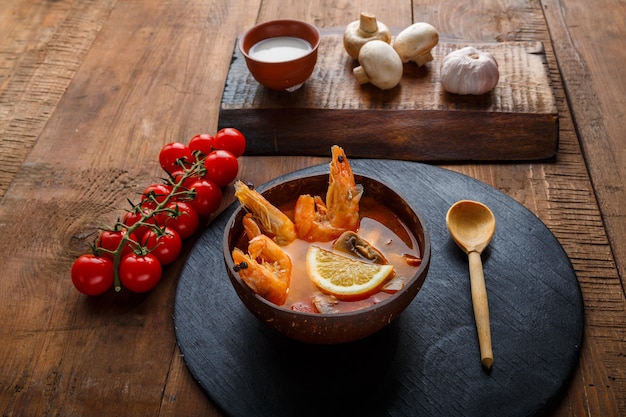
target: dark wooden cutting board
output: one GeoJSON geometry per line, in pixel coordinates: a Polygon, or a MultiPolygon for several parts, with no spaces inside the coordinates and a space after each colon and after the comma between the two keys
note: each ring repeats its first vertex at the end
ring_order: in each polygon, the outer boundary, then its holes
{"type": "MultiPolygon", "coordinates": [[[[283,338],[252,316],[240,302],[229,282],[223,262],[221,247],[224,226],[235,205],[227,209],[200,237],[189,256],[178,283],[174,319],[177,339],[188,368],[208,395],[226,415],[241,417],[262,416],[409,416],[520,417],[537,415],[558,398],[577,362],[583,334],[583,304],[579,285],[571,263],[556,238],[536,216],[511,198],[472,178],[437,167],[413,162],[378,160],[352,160],[354,172],[375,175],[417,205],[429,230],[432,246],[432,262],[424,286],[403,314],[383,330],[368,338],[348,344],[332,346],[307,345],[283,338]],[[487,204],[495,214],[498,223],[493,241],[483,256],[493,337],[494,365],[488,372],[481,365],[470,296],[467,259],[449,237],[445,223],[447,208],[459,199],[474,199],[487,204]]],[[[303,170],[312,173],[327,172],[327,164],[303,170]]]]}
{"type": "Polygon", "coordinates": [[[298,90],[291,93],[270,90],[258,84],[248,72],[244,59],[236,45],[221,102],[218,127],[238,127],[248,138],[246,155],[303,155],[326,156],[332,144],[341,143],[351,157],[382,158],[418,161],[502,160],[531,160],[551,158],[556,154],[558,146],[558,113],[542,44],[538,42],[475,43],[441,40],[433,51],[434,60],[421,68],[412,63],[405,64],[403,78],[399,86],[391,90],[382,91],[371,85],[358,86],[351,71],[357,63],[344,52],[341,35],[327,34],[322,37],[316,67],[310,79],[298,90]],[[499,63],[500,79],[496,89],[482,96],[462,96],[446,93],[441,87],[439,69],[442,59],[451,51],[470,45],[491,53],[499,63]]]}

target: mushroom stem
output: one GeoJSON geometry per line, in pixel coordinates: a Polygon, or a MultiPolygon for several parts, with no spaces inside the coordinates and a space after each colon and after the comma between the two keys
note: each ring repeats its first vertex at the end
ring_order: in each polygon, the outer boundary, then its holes
{"type": "Polygon", "coordinates": [[[369,82],[369,78],[367,74],[362,66],[358,66],[353,69],[353,74],[358,84],[365,84],[369,82]]]}
{"type": "Polygon", "coordinates": [[[431,52],[427,51],[426,53],[416,56],[413,60],[418,66],[422,66],[429,62],[434,60],[434,59],[431,52]]]}
{"type": "Polygon", "coordinates": [[[363,36],[370,36],[378,31],[378,25],[377,20],[374,14],[367,12],[363,12],[360,14],[359,27],[359,31],[363,32],[363,36]]]}
{"type": "Polygon", "coordinates": [[[344,48],[350,57],[357,60],[361,47],[366,43],[373,40],[381,40],[389,44],[392,39],[391,33],[387,26],[377,20],[374,14],[366,12],[361,12],[358,20],[353,21],[348,24],[344,32],[343,39],[344,48]]]}

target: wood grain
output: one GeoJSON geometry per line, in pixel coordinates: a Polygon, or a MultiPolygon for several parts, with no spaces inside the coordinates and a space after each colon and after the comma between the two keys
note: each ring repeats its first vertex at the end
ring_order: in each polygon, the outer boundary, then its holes
{"type": "MultiPolygon", "coordinates": [[[[589,293],[587,311],[589,332],[600,338],[601,343],[589,343],[587,348],[602,358],[603,371],[598,372],[598,364],[583,360],[581,364],[585,378],[574,383],[588,388],[584,397],[572,400],[595,408],[598,415],[620,415],[626,413],[626,399],[621,395],[612,396],[612,392],[619,392],[626,380],[625,365],[619,352],[624,350],[623,330],[626,323],[624,316],[624,285],[626,273],[626,246],[625,242],[626,224],[623,207],[625,200],[626,156],[623,144],[623,114],[626,77],[620,69],[625,59],[619,51],[623,43],[615,31],[624,27],[625,8],[623,2],[609,1],[594,4],[595,15],[583,12],[586,3],[579,1],[566,3],[544,1],[544,11],[554,37],[554,46],[576,129],[589,171],[593,180],[593,190],[597,197],[602,217],[595,222],[604,222],[611,243],[609,255],[592,249],[589,253],[580,252],[574,255],[585,265],[579,275],[589,293]],[[611,261],[617,263],[615,272],[599,265],[610,265],[611,261]],[[599,383],[611,390],[598,390],[599,383]],[[601,21],[601,30],[596,29],[601,21]],[[616,407],[620,412],[613,412],[616,407]],[[607,258],[612,260],[605,264],[607,258]]],[[[586,235],[588,242],[597,242],[597,236],[586,235]]],[[[571,196],[577,199],[582,196],[571,196]]]]}
{"type": "MultiPolygon", "coordinates": [[[[555,412],[559,415],[569,415],[571,410],[584,405],[586,415],[618,415],[626,412],[626,398],[620,393],[624,388],[626,364],[621,355],[612,354],[626,349],[620,330],[626,325],[624,307],[623,285],[616,269],[611,247],[602,228],[603,218],[598,211],[598,206],[591,196],[594,192],[593,184],[584,178],[584,163],[576,133],[578,129],[570,115],[568,95],[560,81],[561,68],[578,68],[574,63],[569,63],[567,58],[571,53],[571,37],[561,15],[563,7],[554,3],[542,8],[546,14],[555,16],[549,22],[550,32],[563,31],[554,42],[545,42],[548,65],[552,72],[552,78],[560,114],[560,133],[559,153],[555,164],[532,165],[527,178],[534,195],[525,194],[526,188],[505,174],[506,169],[497,166],[491,176],[496,187],[505,190],[537,213],[555,233],[565,247],[576,268],[585,300],[586,335],[579,372],[574,377],[571,384],[585,393],[579,397],[569,395],[555,412]],[[584,234],[570,234],[572,226],[583,223],[589,226],[584,234]],[[559,46],[559,40],[563,43],[560,53],[565,54],[566,63],[557,62],[555,48],[559,46]],[[583,358],[587,355],[596,355],[601,364],[588,362],[583,358]],[[607,390],[598,390],[600,385],[611,388],[607,390]]],[[[537,8],[528,14],[528,30],[511,30],[506,20],[495,19],[503,24],[499,39],[514,40],[542,39],[548,35],[540,29],[543,11],[537,8]]],[[[471,24],[467,13],[462,13],[457,9],[467,7],[461,4],[439,15],[442,26],[469,29],[471,24]]],[[[605,150],[605,160],[596,163],[615,167],[612,162],[613,151],[605,150]]],[[[589,76],[579,73],[578,82],[585,85],[590,85],[582,80],[589,76]]],[[[483,13],[500,16],[499,12],[485,8],[483,13]]],[[[598,132],[586,136],[592,145],[598,132]]],[[[619,168],[612,173],[617,175],[607,182],[619,179],[619,168]]],[[[585,113],[582,125],[587,125],[589,113],[585,113]]],[[[597,104],[592,104],[589,109],[597,112],[597,104]]],[[[604,10],[616,10],[616,4],[604,10]]],[[[616,91],[624,90],[616,85],[616,91]]],[[[585,37],[592,32],[583,32],[585,37]]],[[[580,63],[580,57],[575,57],[576,61],[580,63]]],[[[483,177],[483,173],[472,173],[483,177]]],[[[509,10],[517,9],[513,5],[509,10]]]]}
{"type": "Polygon", "coordinates": [[[0,14],[0,25],[3,35],[0,39],[0,157],[0,197],[4,195],[14,176],[24,160],[81,63],[113,6],[114,1],[81,1],[68,5],[46,1],[36,2],[20,0],[11,0],[4,3],[0,14]],[[67,39],[72,39],[72,47],[67,47],[67,39]]]}
{"type": "Polygon", "coordinates": [[[324,30],[318,53],[318,63],[309,80],[294,93],[273,91],[258,84],[248,71],[243,56],[236,45],[222,97],[218,127],[238,126],[247,134],[249,155],[326,155],[331,145],[339,142],[352,157],[388,158],[421,161],[496,160],[518,160],[547,159],[556,155],[558,144],[558,116],[541,42],[466,43],[441,41],[433,50],[434,61],[421,67],[411,63],[405,65],[402,82],[394,89],[383,91],[371,85],[358,86],[351,70],[357,65],[345,52],[341,35],[332,34],[332,28],[330,35],[324,30]],[[439,63],[448,53],[466,46],[472,46],[492,54],[499,64],[501,80],[492,92],[480,96],[461,96],[447,93],[441,89],[439,63]]]}
{"type": "MultiPolygon", "coordinates": [[[[20,346],[0,360],[2,386],[11,387],[10,395],[2,397],[1,410],[19,409],[21,415],[68,414],[68,403],[76,415],[89,415],[95,408],[123,415],[156,415],[166,399],[163,394],[170,375],[182,374],[183,386],[176,389],[180,406],[186,404],[185,393],[198,396],[199,391],[183,366],[169,369],[177,352],[168,306],[171,311],[177,271],[184,259],[170,268],[160,289],[147,297],[110,297],[106,300],[86,300],[70,289],[69,270],[72,258],[86,251],[100,224],[112,222],[126,204],[126,198],[134,199],[145,185],[158,179],[156,154],[163,144],[172,140],[186,140],[193,132],[209,130],[211,101],[218,101],[229,60],[230,50],[217,47],[227,38],[229,44],[245,23],[245,16],[252,24],[257,7],[230,9],[226,3],[209,8],[203,1],[183,2],[174,8],[147,2],[117,2],[94,47],[98,52],[87,55],[59,104],[65,111],[46,115],[47,129],[41,136],[26,165],[15,178],[13,194],[6,197],[0,213],[2,224],[12,224],[1,232],[17,236],[11,240],[11,247],[28,248],[28,258],[36,262],[17,263],[26,258],[2,259],[0,263],[10,269],[14,278],[3,283],[1,293],[11,298],[3,306],[21,312],[2,329],[2,340],[14,339],[20,346]],[[10,221],[16,205],[21,206],[35,217],[42,219],[54,218],[42,236],[41,224],[24,218],[24,224],[10,221]],[[230,29],[206,32],[207,21],[230,29]],[[28,195],[26,206],[15,198],[28,195]],[[33,184],[39,184],[39,193],[32,195],[33,184]],[[47,233],[52,230],[60,231],[53,237],[47,233]],[[30,305],[29,309],[19,308],[18,304],[30,305]],[[79,352],[67,352],[73,345],[79,352]],[[216,62],[224,62],[221,72],[216,62]],[[53,238],[55,245],[45,244],[53,238]],[[83,156],[67,158],[67,154],[83,156]]],[[[206,402],[188,415],[203,414],[212,407],[206,402]]],[[[31,114],[38,114],[38,108],[29,108],[31,114]]],[[[87,20],[90,15],[83,13],[78,16],[87,20]]],[[[64,43],[73,37],[65,35],[64,43]]]]}
{"type": "Polygon", "coordinates": [[[624,28],[623,16],[626,11],[624,2],[606,1],[594,4],[598,15],[591,16],[583,11],[585,2],[574,2],[561,5],[557,2],[545,1],[545,12],[549,23],[553,23],[558,36],[554,43],[565,85],[570,93],[568,100],[577,128],[581,135],[581,145],[585,151],[585,158],[594,181],[594,186],[604,221],[608,224],[609,236],[623,286],[626,285],[626,245],[621,237],[626,234],[626,215],[622,204],[626,199],[626,149],[623,145],[624,131],[624,109],[626,105],[626,98],[623,93],[626,88],[626,73],[621,69],[626,61],[621,53],[622,39],[615,34],[624,28]],[[601,22],[602,30],[596,30],[597,22],[601,22]]]}

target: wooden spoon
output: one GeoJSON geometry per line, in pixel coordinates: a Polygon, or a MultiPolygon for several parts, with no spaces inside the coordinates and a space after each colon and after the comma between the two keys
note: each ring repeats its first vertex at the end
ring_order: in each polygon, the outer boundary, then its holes
{"type": "Polygon", "coordinates": [[[489,312],[486,289],[481,258],[481,254],[490,242],[494,234],[496,225],[495,217],[489,208],[481,203],[469,200],[461,200],[451,206],[446,215],[446,222],[450,233],[454,241],[468,256],[472,300],[480,348],[482,364],[489,369],[493,362],[493,357],[489,319],[489,312]]]}

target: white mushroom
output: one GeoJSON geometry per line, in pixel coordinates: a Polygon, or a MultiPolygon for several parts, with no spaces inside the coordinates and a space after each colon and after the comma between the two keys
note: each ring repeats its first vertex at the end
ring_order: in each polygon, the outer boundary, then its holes
{"type": "Polygon", "coordinates": [[[430,51],[438,44],[439,38],[437,30],[430,24],[423,22],[419,22],[413,24],[405,29],[397,35],[393,42],[393,46],[396,51],[404,63],[414,61],[419,67],[434,59],[430,51]]]}
{"type": "Polygon", "coordinates": [[[391,33],[387,26],[381,22],[378,22],[374,14],[366,12],[362,12],[359,19],[348,24],[344,32],[343,39],[344,47],[349,56],[354,59],[358,59],[359,52],[362,46],[366,43],[373,40],[380,40],[390,44],[392,38],[391,33]]]}
{"type": "Polygon", "coordinates": [[[452,52],[445,57],[442,63],[440,73],[442,86],[447,92],[463,95],[480,95],[492,90],[497,85],[499,78],[499,73],[497,61],[490,53],[480,51],[473,47],[466,47],[452,52]]]}
{"type": "Polygon", "coordinates": [[[390,89],[398,85],[402,77],[403,71],[403,65],[401,59],[391,45],[383,41],[378,40],[374,40],[364,44],[360,51],[358,58],[360,66],[353,69],[353,73],[358,83],[361,84],[370,83],[383,90],[390,89]]]}

